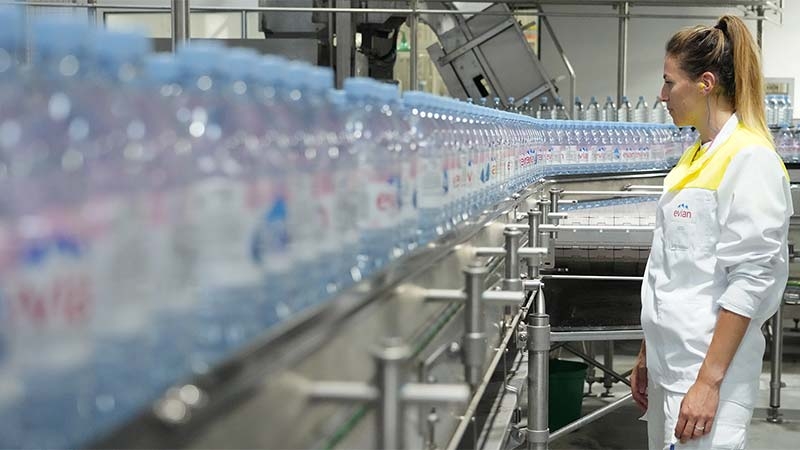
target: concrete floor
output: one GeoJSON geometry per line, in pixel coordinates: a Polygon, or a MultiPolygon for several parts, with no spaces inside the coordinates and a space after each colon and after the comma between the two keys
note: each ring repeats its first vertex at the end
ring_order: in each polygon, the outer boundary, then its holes
{"type": "MultiPolygon", "coordinates": [[[[785,354],[782,380],[786,386],[781,393],[781,411],[783,415],[783,424],[766,423],[766,410],[769,404],[770,363],[765,361],[761,378],[760,398],[751,423],[748,445],[748,450],[769,450],[800,449],[800,339],[798,345],[788,344],[785,354]]],[[[646,423],[637,419],[643,414],[632,401],[608,415],[550,444],[550,449],[611,450],[638,450],[647,448],[646,423]]],[[[634,350],[627,344],[618,343],[618,350],[614,360],[616,368],[621,372],[632,367],[634,350]]],[[[584,414],[603,406],[616,398],[607,399],[596,397],[586,397],[583,403],[584,414]]],[[[630,391],[627,386],[617,382],[612,390],[618,397],[630,391]]],[[[598,394],[603,391],[602,386],[593,384],[593,394],[598,394]]]]}

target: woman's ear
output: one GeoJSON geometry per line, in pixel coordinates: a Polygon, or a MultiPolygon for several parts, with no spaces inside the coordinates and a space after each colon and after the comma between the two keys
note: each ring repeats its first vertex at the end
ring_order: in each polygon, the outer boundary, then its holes
{"type": "Polygon", "coordinates": [[[717,79],[716,75],[708,71],[701,74],[698,85],[703,95],[707,95],[714,90],[717,84],[717,79]]]}

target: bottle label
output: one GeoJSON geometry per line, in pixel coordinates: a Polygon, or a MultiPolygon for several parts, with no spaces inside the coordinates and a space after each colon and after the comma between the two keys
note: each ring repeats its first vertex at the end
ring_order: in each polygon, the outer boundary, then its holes
{"type": "Polygon", "coordinates": [[[79,217],[69,217],[59,211],[54,214],[44,214],[22,218],[19,223],[13,262],[3,274],[4,298],[7,304],[10,325],[15,331],[25,335],[29,333],[40,334],[85,332],[91,320],[94,306],[94,287],[92,283],[90,259],[90,244],[75,225],[79,217]]]}
{"type": "Polygon", "coordinates": [[[361,228],[375,229],[390,228],[398,223],[400,207],[399,208],[400,186],[400,181],[398,176],[387,171],[372,168],[366,171],[366,206],[361,228]]]}
{"type": "Polygon", "coordinates": [[[420,171],[418,179],[418,206],[422,209],[434,209],[442,207],[446,188],[445,183],[445,171],[443,171],[441,159],[428,157],[419,159],[420,171]]]}

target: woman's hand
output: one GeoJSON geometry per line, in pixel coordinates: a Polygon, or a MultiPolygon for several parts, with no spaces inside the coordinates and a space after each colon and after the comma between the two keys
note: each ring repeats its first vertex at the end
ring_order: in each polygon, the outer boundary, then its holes
{"type": "Polygon", "coordinates": [[[675,431],[675,435],[683,444],[689,440],[699,438],[711,431],[714,419],[719,403],[719,386],[698,380],[689,390],[681,403],[679,415],[675,431]]]}
{"type": "Polygon", "coordinates": [[[646,411],[648,406],[647,386],[648,382],[646,362],[646,357],[643,344],[640,352],[633,367],[631,375],[631,392],[636,403],[642,410],[646,411]]]}

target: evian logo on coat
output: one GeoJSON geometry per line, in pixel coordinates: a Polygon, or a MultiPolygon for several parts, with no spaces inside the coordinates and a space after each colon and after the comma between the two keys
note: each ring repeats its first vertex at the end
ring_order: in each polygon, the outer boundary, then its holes
{"type": "Polygon", "coordinates": [[[687,203],[682,203],[677,206],[673,212],[673,217],[678,218],[692,219],[692,212],[689,207],[687,203]]]}

